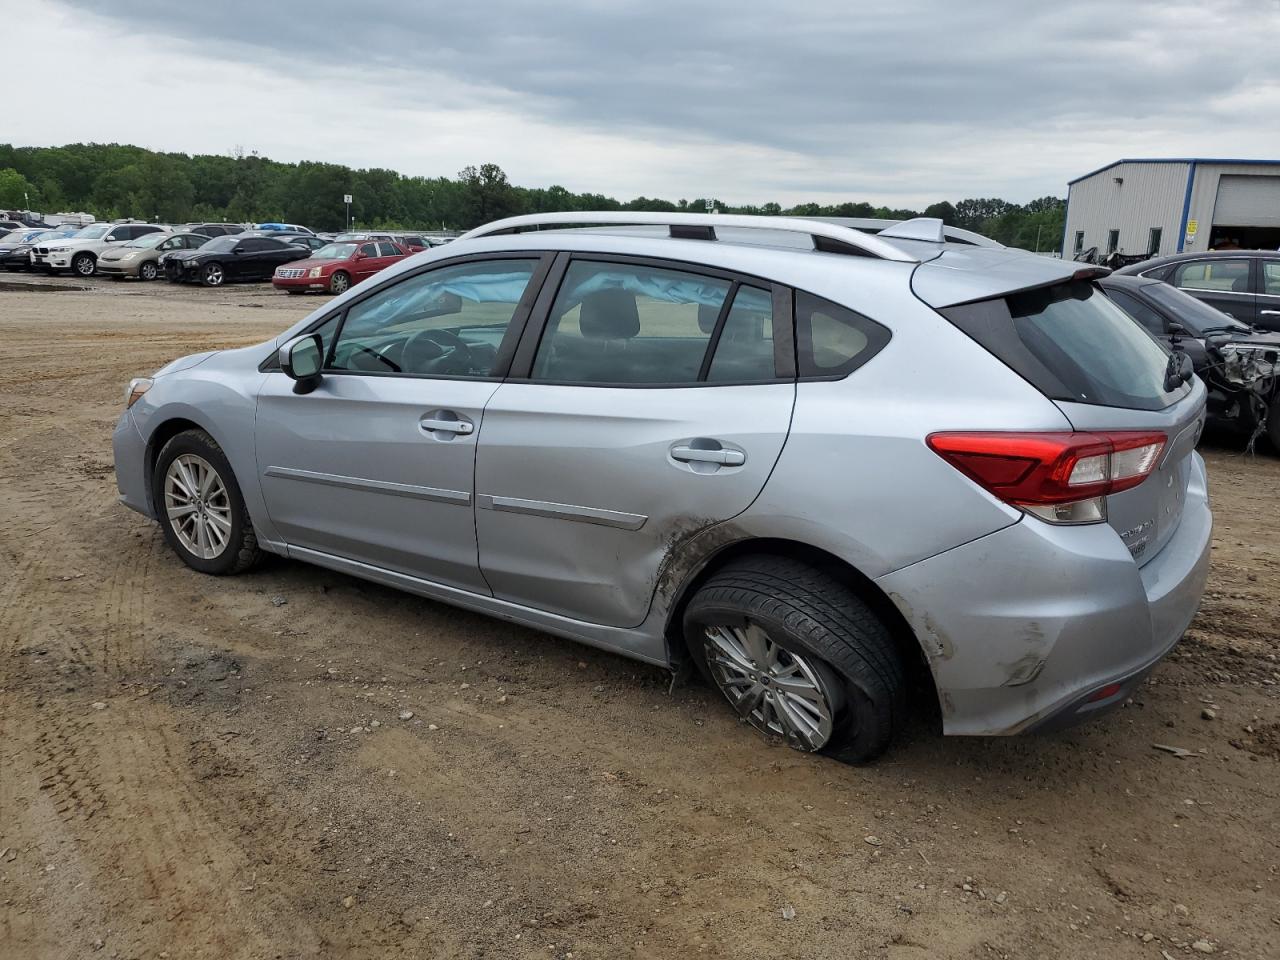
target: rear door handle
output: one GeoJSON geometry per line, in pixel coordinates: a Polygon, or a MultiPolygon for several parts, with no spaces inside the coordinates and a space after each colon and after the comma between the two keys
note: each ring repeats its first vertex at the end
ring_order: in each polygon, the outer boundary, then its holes
{"type": "Polygon", "coordinates": [[[474,424],[468,420],[435,418],[429,415],[420,420],[420,427],[425,431],[436,431],[449,433],[457,435],[470,435],[474,429],[474,424]]]}
{"type": "Polygon", "coordinates": [[[683,462],[702,462],[726,466],[739,466],[745,463],[746,455],[741,451],[730,449],[702,449],[681,445],[671,449],[670,453],[673,459],[683,462]]]}

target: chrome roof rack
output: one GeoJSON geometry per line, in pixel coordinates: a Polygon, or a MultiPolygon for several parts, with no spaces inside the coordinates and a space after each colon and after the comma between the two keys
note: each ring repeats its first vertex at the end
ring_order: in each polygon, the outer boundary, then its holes
{"type": "Polygon", "coordinates": [[[811,219],[872,232],[884,238],[902,239],[936,243],[952,242],[984,247],[1003,248],[1003,244],[975,232],[943,224],[939,218],[920,217],[904,220],[868,218],[815,217],[811,219]]]}
{"type": "Polygon", "coordinates": [[[498,220],[473,229],[458,239],[462,240],[516,233],[532,229],[620,225],[666,226],[673,238],[716,240],[715,228],[754,229],[808,235],[816,250],[865,256],[893,261],[917,263],[921,258],[887,241],[853,227],[812,219],[724,214],[661,213],[609,211],[605,212],[565,212],[525,215],[498,220]]]}

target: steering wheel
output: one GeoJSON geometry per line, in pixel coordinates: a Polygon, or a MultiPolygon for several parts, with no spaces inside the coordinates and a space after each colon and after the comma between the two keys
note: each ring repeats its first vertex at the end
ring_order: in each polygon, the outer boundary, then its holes
{"type": "Polygon", "coordinates": [[[403,348],[402,357],[407,361],[409,357],[419,355],[428,343],[443,352],[434,357],[427,358],[423,365],[426,369],[413,371],[424,373],[466,374],[472,372],[473,362],[472,351],[468,344],[455,334],[447,330],[423,330],[409,339],[403,348]]]}
{"type": "Polygon", "coordinates": [[[371,348],[362,345],[355,347],[355,352],[370,355],[381,364],[389,368],[393,372],[402,372],[402,368],[392,360],[381,353],[371,348]]]}

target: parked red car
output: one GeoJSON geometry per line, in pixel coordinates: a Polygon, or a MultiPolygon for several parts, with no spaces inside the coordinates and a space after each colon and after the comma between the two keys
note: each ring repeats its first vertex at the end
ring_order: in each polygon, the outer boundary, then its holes
{"type": "Polygon", "coordinates": [[[398,244],[388,241],[367,241],[362,243],[352,242],[334,242],[315,251],[307,259],[293,262],[277,268],[272,279],[273,285],[294,295],[312,291],[325,291],[335,294],[341,294],[354,284],[364,280],[408,255],[409,251],[398,244]]]}

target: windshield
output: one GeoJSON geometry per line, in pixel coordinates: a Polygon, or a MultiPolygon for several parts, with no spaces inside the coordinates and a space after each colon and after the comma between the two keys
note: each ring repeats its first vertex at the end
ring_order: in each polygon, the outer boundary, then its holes
{"type": "Polygon", "coordinates": [[[156,246],[163,241],[169,238],[170,235],[165,233],[152,233],[124,245],[127,247],[148,249],[156,246]]]}
{"type": "Polygon", "coordinates": [[[318,249],[311,255],[311,259],[327,259],[342,260],[349,259],[355,252],[357,245],[353,243],[332,243],[318,249]]]}
{"type": "Polygon", "coordinates": [[[20,241],[24,233],[24,231],[20,229],[16,229],[7,232],[0,236],[0,242],[8,243],[9,242],[16,242],[20,241]]]}
{"type": "Polygon", "coordinates": [[[84,228],[74,235],[77,239],[97,239],[103,237],[111,228],[111,224],[96,224],[84,228]]]}
{"type": "Polygon", "coordinates": [[[1216,328],[1249,332],[1250,328],[1245,324],[1200,300],[1166,283],[1161,282],[1145,286],[1143,290],[1154,301],[1168,310],[1174,320],[1182,324],[1190,335],[1201,336],[1204,330],[1216,328]]]}

